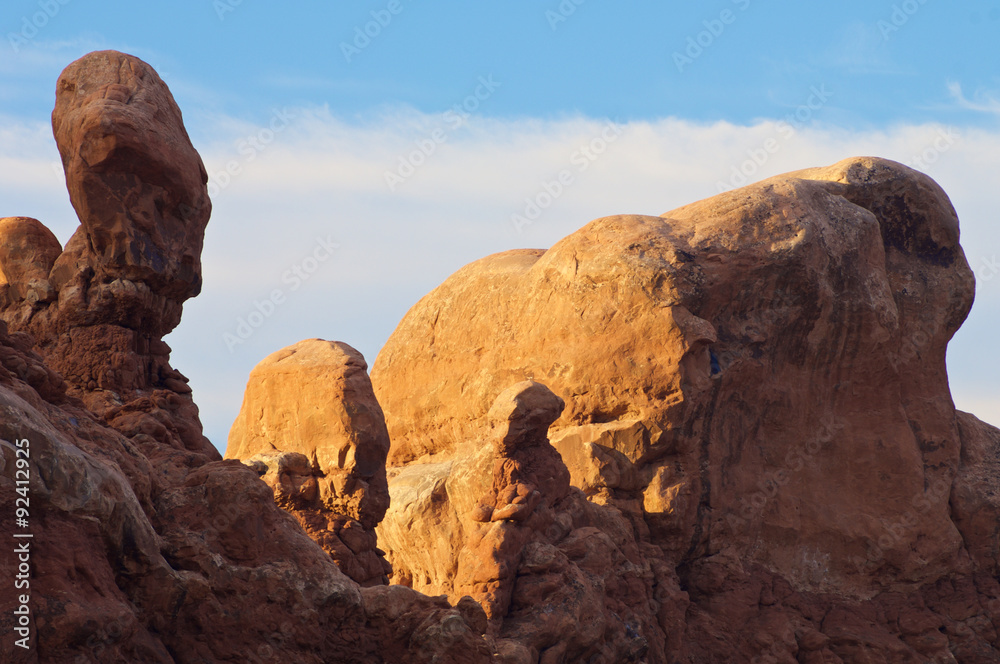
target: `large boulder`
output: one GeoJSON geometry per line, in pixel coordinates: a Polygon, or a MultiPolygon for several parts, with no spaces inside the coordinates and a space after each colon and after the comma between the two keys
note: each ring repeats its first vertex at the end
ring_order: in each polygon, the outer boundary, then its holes
{"type": "Polygon", "coordinates": [[[361,584],[384,583],[389,569],[377,551],[374,528],[382,519],[389,504],[385,464],[390,444],[382,413],[373,393],[363,356],[347,344],[311,338],[271,354],[251,370],[242,407],[230,432],[226,458],[240,459],[256,468],[264,480],[272,487],[277,503],[298,517],[309,534],[331,553],[346,573],[361,584]]]}
{"type": "Polygon", "coordinates": [[[72,278],[78,261],[85,261],[95,272],[93,279],[101,285],[119,279],[147,285],[153,299],[161,298],[172,305],[152,324],[166,333],[179,321],[178,303],[201,292],[201,248],[212,206],[207,193],[208,174],[186,131],[181,112],[166,85],[148,64],[137,58],[111,50],[90,53],[67,67],[59,77],[52,120],[53,130],[63,163],[71,201],[81,221],[78,243],[71,239],[67,247],[78,250],[61,260],[59,278],[72,278]]]}
{"type": "Polygon", "coordinates": [[[426,458],[444,462],[458,454],[504,385],[530,378],[544,381],[568,402],[552,433],[577,485],[602,502],[645,507],[648,525],[663,536],[655,541],[679,557],[728,551],[780,573],[802,590],[831,591],[862,597],[885,584],[925,581],[964,567],[961,536],[949,516],[947,493],[959,463],[958,433],[945,372],[945,346],[971,307],[974,279],[958,244],[958,220],[946,196],[931,179],[894,162],[865,158],[778,177],[655,217],[621,216],[596,220],[544,252],[517,251],[493,256],[461,269],[410,310],[375,362],[372,377],[392,437],[391,464],[426,458]],[[887,524],[905,523],[897,537],[885,537],[887,524]]]}
{"type": "Polygon", "coordinates": [[[487,257],[458,271],[409,310],[375,362],[371,376],[393,443],[389,456],[392,505],[380,530],[398,581],[453,597],[469,591],[486,605],[503,662],[560,661],[570,653],[651,661],[997,661],[1000,598],[996,575],[999,431],[953,408],[945,368],[945,347],[971,307],[975,283],[958,241],[958,220],[944,192],[929,178],[892,161],[858,157],[824,168],[787,174],[654,217],[630,215],[597,219],[547,250],[518,250],[487,257]],[[490,469],[519,468],[503,455],[488,427],[508,386],[525,380],[543,382],[566,403],[547,435],[567,467],[573,489],[547,508],[522,477],[493,475],[490,469]],[[625,632],[603,634],[609,652],[589,651],[595,634],[616,624],[625,621],[625,632]]]}
{"type": "MultiPolygon", "coordinates": [[[[0,218],[0,531],[29,533],[30,562],[0,555],[0,575],[12,581],[24,566],[30,616],[20,617],[20,593],[0,592],[0,630],[5,635],[4,660],[14,664],[172,662],[304,662],[484,664],[492,659],[481,607],[454,606],[407,589],[360,588],[304,530],[302,524],[275,504],[275,493],[254,470],[235,460],[223,460],[204,436],[186,380],[168,365],[169,348],[160,338],[180,321],[181,303],[200,288],[200,249],[209,207],[201,161],[188,140],[170,92],[147,64],[122,53],[89,54],[69,67],[60,79],[54,123],[72,200],[84,224],[63,249],[42,223],[24,217],[0,218]],[[25,630],[28,648],[14,646],[15,627],[25,630]],[[15,523],[16,508],[27,511],[27,525],[15,523]]],[[[376,522],[384,508],[384,489],[368,502],[356,492],[344,492],[360,517],[376,522]]],[[[345,540],[356,547],[375,536],[352,524],[345,540]]],[[[370,436],[359,419],[347,419],[348,435],[370,436]]],[[[373,480],[385,470],[376,453],[373,480]]],[[[377,577],[387,572],[374,550],[377,577]]],[[[389,443],[381,426],[381,460],[389,443]]],[[[359,458],[356,467],[373,467],[359,458]]]]}

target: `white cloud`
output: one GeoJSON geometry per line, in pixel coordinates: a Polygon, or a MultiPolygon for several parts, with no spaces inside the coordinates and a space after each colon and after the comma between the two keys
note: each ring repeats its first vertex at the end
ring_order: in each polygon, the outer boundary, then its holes
{"type": "Polygon", "coordinates": [[[949,95],[959,108],[976,112],[1000,115],[1000,101],[988,92],[980,90],[975,93],[973,99],[967,98],[964,93],[961,84],[957,82],[948,82],[949,95]]]}
{"type": "MultiPolygon", "coordinates": [[[[805,167],[830,164],[851,155],[876,155],[904,162],[919,160],[950,194],[963,222],[963,241],[970,264],[981,271],[1000,255],[1000,233],[995,225],[996,155],[1000,153],[1000,132],[963,128],[947,150],[934,150],[947,126],[903,125],[859,134],[832,127],[804,127],[788,138],[774,120],[747,126],[696,123],[673,118],[623,125],[620,135],[608,133],[607,121],[584,118],[498,120],[474,117],[457,129],[444,116],[400,109],[353,123],[333,116],[325,108],[287,109],[295,116],[272,135],[271,117],[259,126],[223,116],[188,118],[193,136],[213,136],[213,141],[198,145],[216,186],[228,165],[239,169],[214,197],[215,211],[205,239],[205,291],[186,305],[183,324],[167,341],[174,347],[173,364],[191,378],[207,433],[220,448],[238,410],[247,373],[266,354],[307,337],[343,340],[361,350],[370,362],[409,306],[464,264],[491,253],[517,247],[546,247],[596,217],[623,212],[657,214],[715,193],[744,167],[751,181],[805,167]],[[236,332],[239,319],[247,319],[277,288],[285,297],[247,341],[230,352],[222,337],[236,332]],[[568,170],[573,181],[519,234],[511,220],[563,172],[568,170]],[[318,238],[332,240],[341,246],[297,287],[286,275],[314,253],[318,238]],[[399,169],[400,159],[414,161],[427,140],[434,142],[433,152],[392,192],[384,174],[399,169]],[[778,140],[779,149],[758,166],[753,159],[769,139],[778,140]],[[430,139],[435,129],[445,132],[443,142],[430,139]],[[582,151],[589,146],[595,158],[591,160],[582,151]]],[[[63,185],[50,170],[57,156],[49,135],[38,126],[6,119],[0,132],[0,197],[5,207],[0,214],[30,214],[53,226],[71,214],[63,185]]],[[[995,339],[1000,320],[1000,277],[980,280],[976,307],[952,345],[948,366],[957,405],[1000,425],[1000,386],[996,378],[995,339]]],[[[64,242],[69,232],[56,231],[64,242]]]]}

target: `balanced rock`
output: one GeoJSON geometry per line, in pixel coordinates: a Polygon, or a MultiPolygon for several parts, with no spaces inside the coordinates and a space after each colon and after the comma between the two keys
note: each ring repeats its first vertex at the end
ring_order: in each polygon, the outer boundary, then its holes
{"type": "Polygon", "coordinates": [[[52,125],[66,175],[67,189],[82,224],[63,247],[39,221],[9,217],[0,224],[5,249],[0,250],[0,264],[6,284],[0,287],[0,317],[13,331],[30,333],[47,365],[63,376],[73,397],[81,398],[94,413],[129,437],[164,442],[179,450],[217,459],[219,454],[204,436],[186,379],[169,365],[170,347],[161,339],[179,323],[184,301],[200,292],[202,239],[211,211],[205,167],[184,129],[181,113],[165,83],[148,64],[132,56],[112,51],[92,52],[68,66],[58,79],[52,125]]]}
{"type": "Polygon", "coordinates": [[[251,371],[242,407],[230,432],[226,457],[239,459],[255,467],[271,488],[278,504],[298,517],[309,534],[329,552],[347,574],[362,584],[382,583],[389,569],[377,549],[374,528],[382,519],[389,504],[385,465],[389,442],[382,412],[373,393],[362,354],[346,344],[311,338],[271,354],[251,371]]]}
{"type": "MultiPolygon", "coordinates": [[[[93,281],[102,285],[119,279],[147,285],[154,297],[176,304],[201,292],[201,247],[212,207],[207,192],[207,172],[184,127],[181,112],[164,82],[149,65],[135,57],[112,51],[89,53],[66,68],[59,77],[52,123],[65,171],[71,201],[81,221],[81,243],[67,243],[81,253],[66,256],[60,263],[59,277],[72,278],[76,261],[85,261],[94,271],[93,281]]],[[[151,321],[165,333],[178,323],[171,316],[180,312],[172,306],[159,320],[151,321]]]]}
{"type": "MultiPolygon", "coordinates": [[[[275,504],[275,492],[242,462],[222,459],[203,435],[187,382],[167,364],[169,349],[160,338],[179,321],[181,303],[199,290],[201,235],[209,214],[203,167],[188,140],[169,92],[149,66],[130,56],[107,52],[92,54],[71,65],[61,78],[54,123],[73,201],[84,223],[64,249],[40,223],[27,218],[4,218],[0,227],[0,532],[29,534],[30,564],[12,555],[0,555],[0,575],[11,581],[30,565],[29,614],[23,618],[18,592],[0,592],[0,630],[4,635],[3,661],[11,664],[229,662],[484,664],[492,659],[482,610],[420,595],[410,589],[360,588],[304,530],[302,524],[275,504]],[[14,646],[15,628],[25,630],[26,648],[14,646]],[[26,511],[27,525],[14,521],[18,509],[26,511]]],[[[274,466],[290,501],[315,498],[321,484],[305,456],[291,454],[274,466]]],[[[377,495],[369,501],[354,490],[338,493],[358,517],[375,522],[384,510],[377,495]]],[[[344,542],[360,552],[373,534],[346,516],[344,542]]],[[[370,552],[379,578],[386,572],[376,550],[370,552]]],[[[345,422],[368,436],[359,418],[345,422]]],[[[368,469],[368,457],[348,463],[368,469]]],[[[382,461],[388,443],[381,425],[382,461]]]]}

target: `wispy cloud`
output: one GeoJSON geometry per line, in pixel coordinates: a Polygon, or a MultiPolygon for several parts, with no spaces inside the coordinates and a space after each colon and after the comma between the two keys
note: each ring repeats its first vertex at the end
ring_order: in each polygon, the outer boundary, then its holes
{"type": "Polygon", "coordinates": [[[973,95],[972,100],[965,96],[961,84],[957,82],[948,82],[947,86],[951,97],[955,104],[961,109],[966,110],[996,115],[1000,115],[1000,101],[992,93],[982,89],[977,90],[973,95]]]}

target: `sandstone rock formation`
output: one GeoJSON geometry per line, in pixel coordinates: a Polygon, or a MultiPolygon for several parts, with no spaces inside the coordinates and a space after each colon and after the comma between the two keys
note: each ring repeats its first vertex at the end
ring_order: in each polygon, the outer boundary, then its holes
{"type": "Polygon", "coordinates": [[[80,271],[80,260],[94,272],[90,282],[97,286],[120,280],[146,285],[137,300],[115,303],[130,306],[133,319],[162,332],[171,330],[180,319],[180,302],[201,292],[200,258],[205,228],[211,212],[206,171],[185,130],[180,111],[166,85],[151,67],[139,59],[112,51],[91,53],[67,67],[58,79],[52,126],[65,170],[70,198],[83,226],[68,246],[69,253],[62,262],[55,281],[72,280],[80,271]]]}
{"type": "Polygon", "coordinates": [[[242,408],[231,430],[226,455],[252,465],[272,489],[278,505],[295,515],[308,533],[328,551],[347,575],[364,586],[386,582],[391,569],[377,548],[374,527],[381,521],[389,504],[385,465],[390,444],[381,409],[373,394],[364,359],[358,351],[343,343],[313,339],[303,341],[268,356],[251,371],[242,408]]]}
{"type": "MultiPolygon", "coordinates": [[[[22,663],[249,662],[333,662],[482,663],[492,659],[482,608],[423,596],[408,588],[359,588],[304,531],[301,524],[275,504],[274,494],[254,470],[235,460],[223,460],[204,436],[186,380],[168,365],[169,349],[160,338],[179,322],[183,301],[199,292],[201,239],[210,209],[201,161],[188,140],[170,92],[149,66],[132,56],[105,51],[83,57],[60,76],[53,122],[73,203],[83,224],[64,249],[40,222],[17,216],[0,222],[0,533],[30,532],[30,587],[31,628],[28,650],[13,645],[19,600],[9,585],[0,595],[2,661],[22,663]],[[18,460],[27,449],[30,461],[28,527],[15,523],[18,460]]],[[[355,493],[343,492],[370,528],[384,510],[384,481],[368,503],[355,493]]],[[[385,470],[375,459],[358,459],[354,480],[377,486],[385,470]]],[[[0,575],[9,582],[18,574],[18,557],[0,554],[0,575]]],[[[353,435],[369,436],[362,413],[346,423],[353,435]]],[[[387,443],[380,413],[370,413],[381,430],[382,460],[387,443]]],[[[365,372],[351,358],[347,363],[355,374],[365,372]]]]}
{"type": "MultiPolygon", "coordinates": [[[[927,177],[892,162],[867,157],[789,174],[653,217],[626,216],[598,219],[546,251],[523,250],[492,256],[459,271],[411,310],[379,356],[369,382],[363,358],[347,345],[311,339],[273,354],[255,369],[230,442],[233,459],[223,460],[204,437],[186,380],[170,366],[162,336],[180,321],[182,303],[200,289],[200,249],[209,210],[204,171],[169,92],[149,66],[130,56],[106,51],[85,56],[61,75],[53,124],[81,227],[64,248],[40,222],[26,217],[0,218],[0,532],[31,531],[31,650],[4,647],[4,662],[294,662],[574,664],[753,662],[1000,662],[1000,431],[953,407],[944,364],[945,346],[972,306],[974,283],[958,242],[958,220],[944,192],[927,177]],[[16,523],[18,450],[30,449],[30,527],[16,523]]],[[[13,635],[18,599],[0,592],[0,634],[13,635]]],[[[14,579],[19,562],[0,555],[0,577],[14,579]]]]}
{"type": "Polygon", "coordinates": [[[504,390],[488,413],[494,439],[485,458],[493,457],[491,485],[470,511],[458,514],[485,525],[479,528],[468,528],[465,547],[459,552],[455,589],[464,590],[483,603],[488,617],[502,620],[509,608],[521,556],[532,532],[550,526],[555,519],[545,509],[565,497],[569,490],[569,474],[557,453],[547,442],[547,429],[563,410],[564,402],[541,384],[527,381],[504,390]]]}
{"type": "MultiPolygon", "coordinates": [[[[595,221],[539,256],[519,252],[492,257],[462,269],[410,311],[374,365],[373,382],[387,416],[396,463],[426,450],[447,457],[487,411],[498,382],[534,377],[568,398],[554,438],[570,460],[575,482],[631,504],[658,501],[648,488],[655,475],[664,491],[701,497],[675,509],[679,532],[674,547],[700,548],[717,532],[749,551],[758,536],[775,541],[759,555],[809,589],[869,587],[849,560],[866,557],[887,522],[898,521],[936,482],[952,480],[958,461],[957,429],[944,378],[944,346],[970,308],[974,284],[958,243],[957,221],[945,195],[927,178],[882,160],[853,160],[828,168],[781,177],[656,217],[613,217],[595,221]],[[784,487],[759,510],[745,503],[780,471],[784,487]],[[828,561],[814,560],[811,551],[834,532],[841,543],[828,561]],[[740,519],[721,523],[707,518],[703,499],[740,519]],[[854,513],[859,500],[880,509],[860,524],[854,513]]],[[[947,515],[948,502],[932,501],[928,516],[892,548],[906,558],[914,545],[940,570],[955,566],[961,539],[947,515]]],[[[930,570],[923,564],[903,572],[913,581],[930,570]]]]}
{"type": "Polygon", "coordinates": [[[211,207],[207,192],[207,173],[184,128],[181,113],[167,87],[150,66],[136,58],[112,51],[93,52],[68,66],[59,78],[51,124],[65,170],[70,199],[82,223],[64,248],[38,220],[11,217],[0,222],[0,237],[5,247],[0,253],[0,270],[5,276],[6,288],[0,287],[0,318],[14,331],[30,332],[47,365],[62,375],[73,395],[84,400],[88,408],[128,436],[145,436],[217,460],[217,450],[204,437],[186,379],[168,364],[170,349],[161,339],[179,323],[183,301],[201,291],[200,253],[211,207]]]}
{"type": "Polygon", "coordinates": [[[667,633],[679,631],[686,602],[673,569],[659,562],[663,554],[648,555],[636,537],[630,520],[616,509],[590,504],[582,492],[569,486],[569,471],[547,439],[547,428],[562,413],[564,402],[539,382],[527,381],[511,386],[497,397],[485,422],[483,446],[473,454],[450,463],[408,466],[390,482],[392,506],[379,530],[385,546],[398,564],[397,579],[423,592],[448,594],[452,600],[467,595],[483,604],[500,662],[588,662],[606,664],[617,662],[666,661],[667,633]],[[659,615],[649,607],[669,592],[671,601],[659,615]],[[411,480],[426,470],[416,489],[411,480]]]}
{"type": "Polygon", "coordinates": [[[958,219],[945,193],[930,178],[891,161],[861,158],[774,178],[654,217],[622,216],[596,220],[545,251],[518,250],[492,256],[461,269],[410,310],[373,364],[372,379],[393,443],[389,458],[392,505],[379,533],[400,582],[452,596],[449,565],[419,553],[442,550],[420,524],[440,524],[469,543],[461,509],[442,509],[440,495],[455,503],[455,473],[488,446],[481,428],[498,393],[521,380],[543,381],[567,406],[548,434],[570,470],[573,485],[597,505],[621,516],[645,563],[664,570],[644,617],[666,633],[668,660],[646,655],[651,661],[747,661],[755,655],[779,661],[998,661],[995,505],[997,430],[953,409],[944,365],[946,345],[971,308],[975,283],[958,241],[958,219]],[[679,622],[660,613],[670,605],[687,607],[679,622]]]}
{"type": "Polygon", "coordinates": [[[51,302],[56,294],[48,279],[52,267],[61,252],[61,246],[52,232],[37,220],[23,217],[0,218],[0,307],[7,308],[14,302],[26,302],[29,306],[41,302],[51,302]]]}
{"type": "Polygon", "coordinates": [[[493,469],[493,481],[488,494],[478,503],[474,517],[476,521],[528,521],[541,501],[552,503],[564,498],[569,489],[569,474],[558,453],[548,444],[547,429],[558,418],[565,406],[564,402],[546,387],[532,381],[524,381],[500,393],[487,416],[495,436],[496,459],[493,469]]]}
{"type": "MultiPolygon", "coordinates": [[[[15,461],[14,440],[29,439],[31,454],[32,607],[36,629],[30,651],[5,650],[10,662],[278,662],[430,662],[435,655],[448,662],[488,661],[487,645],[458,609],[401,587],[390,604],[382,594],[366,594],[337,568],[330,556],[305,535],[298,523],[274,504],[272,493],[253,471],[237,461],[215,461],[192,468],[175,459],[151,461],[133,442],[104,425],[78,403],[54,405],[41,399],[26,383],[9,375],[0,378],[0,441],[4,479],[0,489],[0,528],[15,533],[13,483],[7,476],[15,461]]],[[[0,593],[0,628],[12,635],[13,595],[0,593]]],[[[8,336],[1,335],[2,347],[28,362],[39,360],[16,350],[8,336]]],[[[17,567],[8,555],[0,559],[0,571],[13,579],[17,567]]]]}

